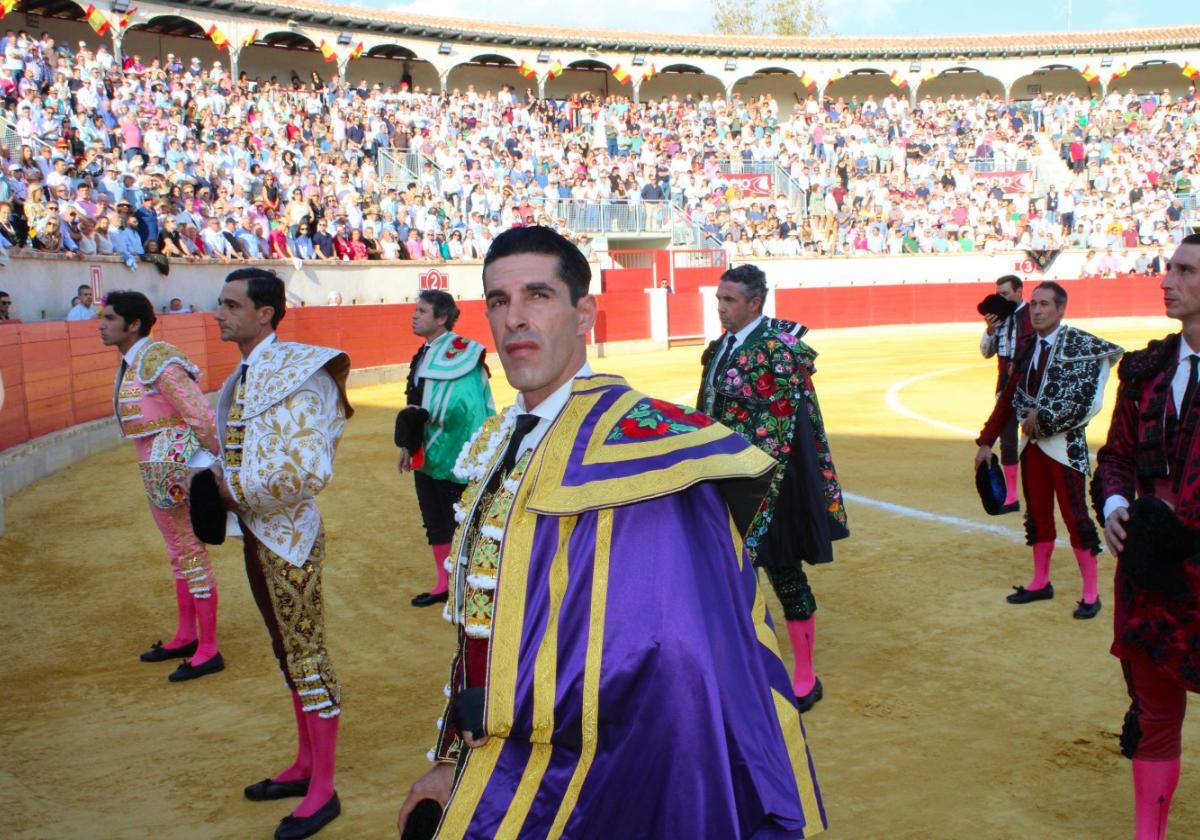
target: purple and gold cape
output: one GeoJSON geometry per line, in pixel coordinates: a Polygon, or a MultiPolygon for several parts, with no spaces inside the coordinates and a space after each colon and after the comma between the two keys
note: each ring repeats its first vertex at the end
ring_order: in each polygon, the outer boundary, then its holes
{"type": "Polygon", "coordinates": [[[485,746],[469,751],[438,833],[441,838],[789,838],[810,837],[824,830],[826,821],[802,725],[752,565],[742,557],[742,535],[726,497],[731,486],[745,488],[775,467],[772,458],[704,415],[636,393],[618,376],[577,378],[567,404],[535,451],[517,489],[502,541],[488,666],[485,746]]]}

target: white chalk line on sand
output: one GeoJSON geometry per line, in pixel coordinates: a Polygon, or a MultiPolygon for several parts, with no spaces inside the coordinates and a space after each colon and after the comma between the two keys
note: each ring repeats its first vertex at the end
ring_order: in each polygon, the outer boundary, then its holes
{"type": "Polygon", "coordinates": [[[895,383],[887,391],[885,397],[885,403],[892,411],[913,420],[962,436],[972,439],[976,438],[976,432],[933,418],[921,414],[905,406],[899,396],[900,392],[909,385],[928,379],[976,367],[972,365],[966,365],[924,373],[895,383]]]}

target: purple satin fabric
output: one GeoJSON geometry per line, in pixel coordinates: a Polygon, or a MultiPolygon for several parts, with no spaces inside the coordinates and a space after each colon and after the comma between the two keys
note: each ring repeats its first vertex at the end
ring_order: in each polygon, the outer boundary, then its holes
{"type": "MultiPolygon", "coordinates": [[[[614,509],[608,580],[593,580],[597,512],[580,515],[568,545],[568,584],[559,616],[553,753],[521,828],[521,838],[546,837],[580,757],[584,679],[592,586],[605,587],[606,606],[596,754],[562,836],[573,838],[797,838],[825,827],[825,812],[804,813],[771,690],[792,698],[789,676],[776,653],[758,642],[752,618],[757,582],[751,564],[739,568],[729,530],[727,509],[715,484],[706,482],[680,493],[614,509]]],[[[492,837],[506,814],[531,752],[534,662],[549,616],[549,576],[559,536],[559,520],[543,516],[537,523],[526,594],[526,612],[519,653],[514,725],[465,835],[474,838],[492,837]]]]}

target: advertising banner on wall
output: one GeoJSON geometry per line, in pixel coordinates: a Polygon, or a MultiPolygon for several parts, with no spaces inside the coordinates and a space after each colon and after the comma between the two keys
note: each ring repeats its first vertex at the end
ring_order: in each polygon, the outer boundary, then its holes
{"type": "Polygon", "coordinates": [[[754,198],[768,198],[773,196],[773,176],[769,174],[743,173],[727,173],[722,176],[734,187],[739,190],[743,197],[754,198]]]}
{"type": "Polygon", "coordinates": [[[1005,194],[1025,194],[1032,193],[1034,185],[1034,173],[1030,170],[1014,171],[976,172],[974,178],[984,181],[990,189],[998,185],[1005,194]]]}

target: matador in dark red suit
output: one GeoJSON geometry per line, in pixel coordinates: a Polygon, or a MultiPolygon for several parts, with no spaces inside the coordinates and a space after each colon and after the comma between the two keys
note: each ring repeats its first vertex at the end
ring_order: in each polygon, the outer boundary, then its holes
{"type": "Polygon", "coordinates": [[[1200,398],[1196,394],[1200,354],[1200,234],[1186,237],[1175,253],[1161,283],[1167,316],[1182,321],[1182,330],[1127,356],[1118,369],[1120,388],[1106,445],[1098,453],[1092,494],[1109,546],[1119,558],[1115,584],[1116,604],[1112,653],[1120,659],[1131,703],[1121,738],[1122,752],[1132,760],[1137,840],[1164,838],[1171,799],[1180,776],[1181,736],[1188,691],[1200,691],[1200,557],[1195,550],[1200,522],[1200,398]],[[1146,553],[1129,515],[1132,499],[1159,498],[1174,511],[1176,536],[1161,540],[1161,528],[1151,529],[1144,541],[1158,543],[1144,564],[1134,565],[1134,558],[1146,553]]]}

